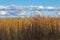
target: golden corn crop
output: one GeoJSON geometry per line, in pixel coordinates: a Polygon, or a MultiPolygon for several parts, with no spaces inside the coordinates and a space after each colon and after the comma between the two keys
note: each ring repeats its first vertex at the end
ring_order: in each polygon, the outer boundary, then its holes
{"type": "Polygon", "coordinates": [[[31,18],[25,17],[24,19],[20,18],[4,18],[0,19],[0,40],[60,40],[60,18],[50,17],[29,17],[31,18]]]}

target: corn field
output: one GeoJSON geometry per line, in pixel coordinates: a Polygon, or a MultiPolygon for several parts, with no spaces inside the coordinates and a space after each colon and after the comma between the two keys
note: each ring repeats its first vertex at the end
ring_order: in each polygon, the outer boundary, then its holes
{"type": "Polygon", "coordinates": [[[0,21],[0,40],[60,40],[60,17],[55,18],[57,17],[33,17],[27,18],[29,17],[24,17],[24,19],[20,18],[1,18],[0,21]]]}

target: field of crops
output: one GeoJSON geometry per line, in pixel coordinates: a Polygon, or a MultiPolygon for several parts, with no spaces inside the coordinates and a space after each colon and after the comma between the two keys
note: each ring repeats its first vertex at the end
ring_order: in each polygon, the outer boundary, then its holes
{"type": "Polygon", "coordinates": [[[59,17],[55,18],[57,17],[31,17],[29,18],[25,17],[24,19],[20,18],[1,18],[0,21],[0,40],[60,40],[60,18],[59,17]]]}

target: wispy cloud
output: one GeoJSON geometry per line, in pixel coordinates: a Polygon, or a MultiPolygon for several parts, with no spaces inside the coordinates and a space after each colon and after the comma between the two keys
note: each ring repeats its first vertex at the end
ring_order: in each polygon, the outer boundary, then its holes
{"type": "Polygon", "coordinates": [[[12,5],[10,6],[0,6],[0,10],[24,10],[25,8],[31,10],[34,8],[39,9],[48,9],[46,10],[51,9],[57,9],[55,7],[51,6],[43,7],[45,6],[20,6],[12,5]]]}
{"type": "Polygon", "coordinates": [[[18,15],[23,16],[27,14],[25,13],[27,12],[23,11],[18,14],[18,15]]]}
{"type": "Polygon", "coordinates": [[[0,15],[4,15],[7,14],[7,11],[0,11],[0,15]]]}
{"type": "Polygon", "coordinates": [[[40,16],[38,15],[42,16],[42,13],[40,11],[36,11],[34,13],[36,16],[40,16]]]}
{"type": "Polygon", "coordinates": [[[44,6],[38,6],[38,9],[44,9],[44,6]]]}
{"type": "MultiPolygon", "coordinates": [[[[55,10],[55,9],[58,9],[56,7],[53,7],[53,6],[47,6],[45,7],[45,6],[16,6],[16,5],[9,5],[9,6],[0,6],[0,15],[7,15],[8,13],[9,15],[13,15],[14,16],[14,15],[25,15],[25,13],[27,13],[26,10],[35,10],[36,11],[36,13],[40,13],[40,15],[42,15],[42,13],[38,11],[37,10],[40,10],[41,9],[42,10],[46,9],[46,10],[53,10],[53,9],[55,10]],[[25,9],[27,9],[25,10],[25,9]],[[36,10],[36,9],[38,9],[36,10]],[[21,11],[21,12],[20,11],[21,11]],[[19,12],[20,12],[20,13],[19,12]]],[[[37,15],[39,15],[37,14],[37,15]]],[[[60,14],[59,15],[60,15],[60,14]]]]}
{"type": "Polygon", "coordinates": [[[4,9],[8,7],[5,6],[0,6],[0,9],[4,9]]]}
{"type": "Polygon", "coordinates": [[[51,9],[52,10],[53,9],[57,9],[55,7],[49,6],[44,8],[48,9],[47,10],[51,9]]]}

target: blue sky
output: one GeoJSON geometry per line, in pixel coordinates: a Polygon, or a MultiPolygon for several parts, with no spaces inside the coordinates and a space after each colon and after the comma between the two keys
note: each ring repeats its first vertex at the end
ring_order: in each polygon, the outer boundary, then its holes
{"type": "MultiPolygon", "coordinates": [[[[5,8],[5,6],[16,5],[16,6],[44,6],[45,7],[46,6],[60,7],[60,0],[0,0],[0,8],[5,8]]],[[[12,12],[7,10],[7,11],[4,11],[4,10],[0,11],[0,14],[1,14],[0,16],[2,15],[4,16],[4,15],[10,15],[10,14],[15,15],[17,14],[17,12],[20,13],[20,11],[18,12],[18,11],[14,11],[12,12]],[[11,13],[9,14],[9,13],[11,13]],[[8,14],[7,14],[8,13],[8,14]]],[[[53,11],[48,11],[48,12],[44,11],[42,13],[44,13],[44,15],[54,15],[54,14],[56,15],[54,10],[54,12],[53,11]]],[[[30,11],[26,12],[27,15],[32,15],[30,13],[34,13],[32,11],[30,12],[30,11]]],[[[22,13],[25,13],[23,10],[22,13]]],[[[8,7],[7,7],[8,8],[8,7]]],[[[60,14],[59,15],[60,15],[60,14]]]]}
{"type": "Polygon", "coordinates": [[[60,0],[0,0],[0,5],[13,5],[11,4],[22,6],[32,6],[30,5],[37,6],[41,6],[39,5],[46,6],[60,6],[60,0]]]}

